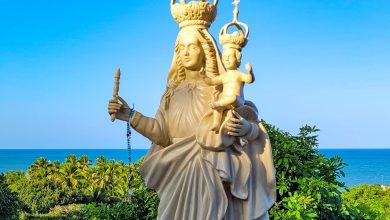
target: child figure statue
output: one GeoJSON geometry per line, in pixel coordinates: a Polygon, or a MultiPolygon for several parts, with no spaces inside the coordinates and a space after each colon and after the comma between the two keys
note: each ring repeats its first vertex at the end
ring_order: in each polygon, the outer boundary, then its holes
{"type": "Polygon", "coordinates": [[[247,44],[249,30],[247,26],[244,24],[247,29],[247,33],[244,36],[244,32],[239,24],[243,24],[236,21],[224,26],[221,30],[219,38],[220,38],[220,42],[223,46],[222,61],[226,69],[226,72],[214,78],[205,78],[205,82],[210,85],[223,85],[223,89],[219,96],[218,100],[210,103],[210,106],[213,110],[213,125],[211,130],[218,132],[220,128],[223,114],[225,110],[231,110],[243,106],[245,102],[243,88],[245,83],[249,84],[254,82],[255,78],[250,64],[246,64],[245,66],[248,72],[247,75],[237,69],[241,63],[241,50],[247,44]],[[239,30],[231,34],[227,34],[227,28],[233,25],[239,30]]]}

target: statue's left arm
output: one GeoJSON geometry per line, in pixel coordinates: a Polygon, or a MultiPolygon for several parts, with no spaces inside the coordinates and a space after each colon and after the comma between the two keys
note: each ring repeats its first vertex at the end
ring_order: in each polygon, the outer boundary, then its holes
{"type": "Polygon", "coordinates": [[[246,106],[247,110],[247,114],[250,110],[250,114],[244,115],[246,114],[241,115],[233,109],[233,115],[228,118],[227,120],[222,123],[219,133],[209,131],[212,124],[212,112],[209,112],[202,120],[199,127],[196,135],[198,143],[203,147],[212,151],[223,151],[227,147],[234,143],[236,139],[236,137],[243,138],[250,141],[255,139],[259,137],[260,131],[260,126],[257,117],[256,109],[246,106]]]}
{"type": "Polygon", "coordinates": [[[226,123],[225,127],[227,130],[227,134],[231,136],[241,137],[245,136],[251,140],[252,140],[256,139],[259,133],[259,130],[258,123],[249,120],[241,116],[240,114],[233,110],[232,112],[235,117],[231,117],[229,121],[226,123]]]}

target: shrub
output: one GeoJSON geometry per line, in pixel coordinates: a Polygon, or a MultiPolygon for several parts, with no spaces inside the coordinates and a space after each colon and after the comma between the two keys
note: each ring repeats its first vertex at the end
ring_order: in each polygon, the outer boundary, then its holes
{"type": "Polygon", "coordinates": [[[350,207],[354,207],[358,208],[358,213],[361,218],[366,219],[382,219],[386,220],[390,219],[390,189],[384,189],[379,185],[368,185],[364,184],[359,186],[349,188],[346,192],[343,193],[343,205],[350,207]]]}
{"type": "MultiPolygon", "coordinates": [[[[139,167],[143,160],[143,158],[136,163],[132,163],[130,168],[131,178],[131,184],[132,196],[130,197],[127,196],[127,190],[125,190],[125,197],[122,197],[122,200],[118,202],[108,203],[107,202],[101,203],[92,203],[87,205],[84,209],[86,219],[139,219],[152,220],[157,219],[157,210],[159,202],[159,199],[155,191],[147,188],[141,175],[140,176],[139,167]]],[[[126,180],[125,185],[121,184],[121,188],[127,189],[128,185],[126,180]]],[[[127,180],[127,176],[125,176],[127,180]]]]}
{"type": "Polygon", "coordinates": [[[123,201],[120,202],[112,204],[102,203],[98,204],[94,203],[89,204],[85,206],[83,211],[85,219],[95,220],[106,219],[143,219],[142,216],[137,216],[133,214],[137,213],[136,208],[138,208],[130,203],[123,201]]]}
{"type": "Polygon", "coordinates": [[[148,220],[157,219],[157,211],[159,203],[159,199],[157,193],[153,190],[147,188],[141,175],[139,169],[139,167],[143,161],[143,158],[136,163],[131,164],[131,176],[132,190],[134,194],[131,199],[132,205],[136,207],[136,211],[133,215],[143,217],[138,219],[144,219],[148,220]]]}
{"type": "Polygon", "coordinates": [[[29,213],[48,213],[50,209],[57,205],[78,204],[76,203],[85,204],[92,202],[104,202],[111,203],[119,201],[124,198],[127,191],[127,186],[128,180],[127,178],[129,167],[122,162],[106,161],[104,157],[98,157],[96,166],[90,166],[90,162],[86,156],[82,156],[78,158],[73,155],[68,155],[64,163],[56,162],[52,162],[44,158],[37,159],[29,168],[27,173],[17,172],[7,172],[7,181],[10,185],[10,189],[17,194],[23,205],[23,210],[29,213]]]}
{"type": "MultiPolygon", "coordinates": [[[[123,198],[120,202],[108,203],[92,203],[87,205],[84,212],[87,219],[139,219],[152,220],[157,219],[157,210],[159,202],[159,199],[155,191],[147,188],[141,175],[140,176],[139,167],[143,160],[143,158],[136,163],[132,163],[130,168],[131,178],[131,189],[133,193],[131,197],[127,197],[123,198]]],[[[123,189],[127,189],[128,185],[126,180],[125,185],[121,184],[123,189]]],[[[125,190],[125,191],[127,195],[127,190],[125,190]]]]}
{"type": "Polygon", "coordinates": [[[299,135],[293,135],[282,131],[273,126],[263,122],[269,135],[273,149],[273,154],[276,172],[277,186],[277,200],[274,206],[270,211],[270,216],[275,219],[345,219],[354,218],[352,211],[345,210],[347,207],[342,207],[342,194],[341,190],[345,189],[344,183],[339,181],[338,177],[344,176],[342,169],[345,165],[340,157],[327,158],[318,151],[317,147],[318,143],[316,134],[319,130],[315,127],[307,126],[301,127],[299,135]]]}
{"type": "Polygon", "coordinates": [[[13,191],[17,193],[19,199],[22,203],[23,210],[28,212],[35,213],[46,213],[53,207],[58,204],[61,204],[62,195],[63,193],[57,188],[48,186],[45,181],[41,181],[38,179],[28,178],[20,172],[8,172],[7,175],[8,182],[10,182],[10,187],[13,191]]]}
{"type": "Polygon", "coordinates": [[[85,219],[84,213],[83,212],[83,208],[86,206],[83,204],[70,204],[72,205],[58,206],[53,207],[55,208],[50,209],[50,212],[46,214],[32,214],[24,212],[20,213],[19,218],[21,220],[28,220],[33,219],[42,220],[46,219],[55,220],[68,220],[81,219],[85,219]]]}
{"type": "Polygon", "coordinates": [[[0,174],[0,215],[2,219],[16,219],[19,207],[19,205],[17,197],[15,193],[11,192],[12,191],[8,188],[8,184],[6,183],[6,179],[4,175],[5,174],[0,174]]]}

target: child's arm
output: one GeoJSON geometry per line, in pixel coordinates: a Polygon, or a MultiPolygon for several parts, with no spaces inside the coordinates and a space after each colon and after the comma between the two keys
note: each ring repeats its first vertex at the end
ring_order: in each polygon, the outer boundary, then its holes
{"type": "Polygon", "coordinates": [[[220,74],[219,76],[217,76],[213,78],[204,77],[204,82],[205,80],[206,84],[211,85],[218,85],[222,84],[222,78],[220,74]]]}
{"type": "Polygon", "coordinates": [[[243,82],[247,83],[249,84],[254,82],[255,80],[254,73],[253,75],[253,70],[250,64],[246,64],[245,66],[248,72],[248,74],[243,74],[242,77],[243,82]]]}

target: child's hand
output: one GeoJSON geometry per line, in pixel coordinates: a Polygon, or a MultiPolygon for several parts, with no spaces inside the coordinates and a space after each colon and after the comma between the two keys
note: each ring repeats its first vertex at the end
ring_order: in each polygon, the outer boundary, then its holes
{"type": "Polygon", "coordinates": [[[245,66],[248,72],[248,74],[243,77],[244,79],[243,81],[247,83],[253,83],[255,80],[255,75],[254,77],[252,66],[248,63],[246,64],[245,65],[245,66]]]}
{"type": "Polygon", "coordinates": [[[252,71],[252,66],[248,63],[246,64],[245,65],[246,70],[247,68],[248,73],[251,73],[252,71]]]}

